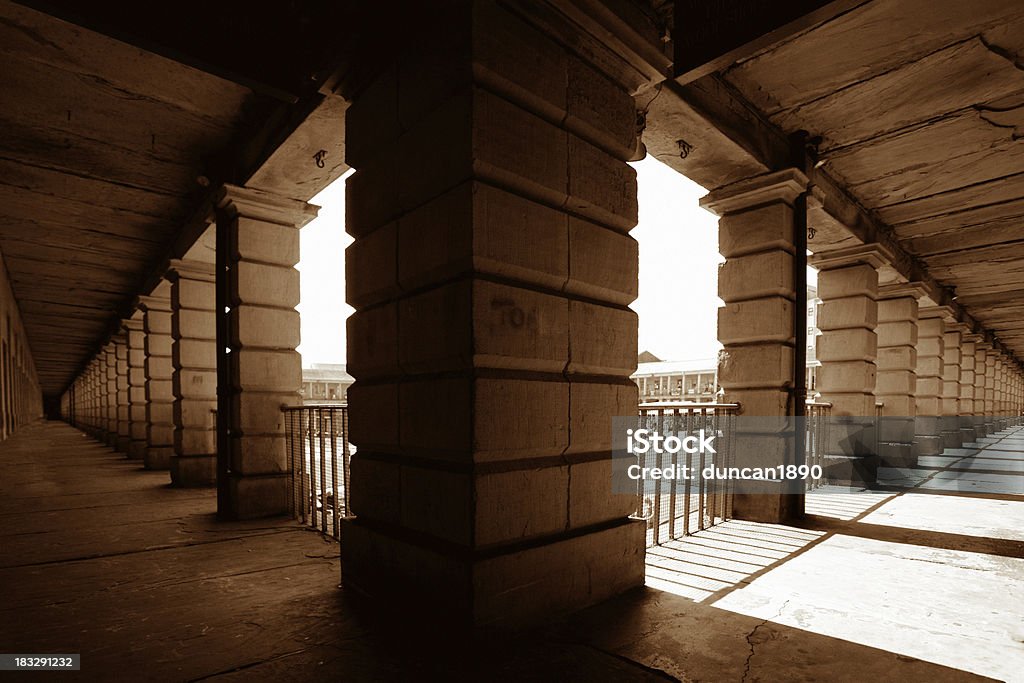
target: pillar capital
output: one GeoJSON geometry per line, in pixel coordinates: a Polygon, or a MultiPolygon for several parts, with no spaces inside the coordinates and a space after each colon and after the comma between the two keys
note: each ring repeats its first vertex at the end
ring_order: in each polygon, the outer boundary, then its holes
{"type": "Polygon", "coordinates": [[[137,297],[138,303],[138,308],[144,311],[162,311],[169,312],[171,308],[169,296],[149,295],[137,297]]]}
{"type": "Polygon", "coordinates": [[[165,277],[173,282],[178,279],[186,279],[213,282],[215,278],[215,264],[187,259],[175,259],[170,261],[165,277]]]}
{"type": "Polygon", "coordinates": [[[218,211],[225,214],[229,217],[242,216],[280,225],[300,228],[317,216],[320,207],[302,201],[283,197],[265,191],[228,184],[224,184],[217,195],[215,205],[218,211]]]}
{"type": "Polygon", "coordinates": [[[722,216],[760,205],[782,202],[791,205],[807,188],[809,180],[798,168],[787,168],[742,180],[712,191],[700,199],[700,206],[715,215],[722,216]]]}
{"type": "Polygon", "coordinates": [[[945,323],[956,322],[956,317],[955,311],[951,306],[941,305],[922,305],[919,314],[921,318],[941,318],[945,323]]]}
{"type": "Polygon", "coordinates": [[[808,257],[809,264],[821,270],[828,270],[840,268],[852,265],[867,264],[877,269],[893,262],[894,255],[888,246],[878,242],[847,247],[830,251],[813,254],[808,257]]]}
{"type": "Polygon", "coordinates": [[[927,291],[922,282],[910,282],[906,283],[897,283],[878,286],[878,300],[884,300],[900,298],[912,298],[919,302],[923,299],[927,299],[927,291]]]}

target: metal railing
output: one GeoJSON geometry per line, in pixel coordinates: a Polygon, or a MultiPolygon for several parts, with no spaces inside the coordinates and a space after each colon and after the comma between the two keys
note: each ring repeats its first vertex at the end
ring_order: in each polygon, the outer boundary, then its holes
{"type": "Polygon", "coordinates": [[[807,401],[805,409],[805,464],[811,468],[812,475],[806,479],[806,489],[810,490],[824,485],[826,481],[823,475],[815,477],[813,473],[823,473],[825,468],[824,457],[829,441],[832,404],[827,402],[807,401]]]}
{"type": "MultiPolygon", "coordinates": [[[[652,490],[645,490],[643,481],[638,482],[638,508],[634,516],[647,520],[647,546],[651,547],[705,529],[729,518],[732,507],[732,487],[727,484],[708,486],[700,476],[695,481],[688,479],[654,480],[652,490]]],[[[643,456],[642,467],[673,467],[686,466],[701,471],[707,466],[728,467],[733,463],[732,436],[738,403],[653,403],[639,405],[638,428],[644,428],[664,434],[679,432],[696,433],[701,429],[719,436],[718,443],[722,445],[716,454],[694,453],[649,453],[643,456]]]]}
{"type": "Polygon", "coordinates": [[[354,451],[348,440],[348,418],[347,405],[305,405],[284,407],[285,413],[290,481],[290,503],[293,516],[304,524],[317,529],[324,534],[340,540],[340,519],[349,515],[350,469],[351,456],[354,451]]]}

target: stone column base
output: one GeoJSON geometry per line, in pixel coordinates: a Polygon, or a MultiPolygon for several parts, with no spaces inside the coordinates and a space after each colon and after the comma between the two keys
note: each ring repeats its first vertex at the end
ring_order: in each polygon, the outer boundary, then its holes
{"type": "Polygon", "coordinates": [[[946,449],[961,448],[963,444],[963,435],[959,425],[959,418],[956,416],[943,416],[941,426],[941,434],[942,448],[946,449]]]}
{"type": "Polygon", "coordinates": [[[432,543],[394,535],[389,530],[367,525],[354,518],[342,519],[342,581],[346,591],[369,601],[378,610],[381,606],[402,614],[404,618],[425,619],[435,628],[439,622],[450,628],[512,629],[584,608],[644,583],[645,523],[641,520],[624,521],[602,530],[593,530],[539,545],[508,549],[497,554],[432,543]],[[415,606],[415,612],[409,615],[409,605],[415,606]]]}
{"type": "Polygon", "coordinates": [[[880,464],[880,457],[876,455],[866,455],[862,456],[839,454],[825,454],[823,460],[824,479],[831,485],[867,488],[877,483],[877,475],[880,464]]]}
{"type": "Polygon", "coordinates": [[[132,440],[129,445],[127,453],[127,457],[131,459],[143,460],[145,457],[147,449],[147,443],[143,440],[132,440]]]}
{"type": "Polygon", "coordinates": [[[165,447],[149,448],[147,447],[143,458],[145,468],[151,470],[168,470],[170,465],[170,460],[174,453],[172,447],[165,447]]]}
{"type": "Polygon", "coordinates": [[[175,455],[170,458],[169,465],[172,485],[179,487],[204,487],[216,485],[216,455],[175,455]]]}
{"type": "Polygon", "coordinates": [[[229,475],[223,494],[227,497],[218,508],[218,514],[221,518],[239,520],[263,518],[290,514],[289,493],[289,475],[285,473],[240,476],[236,474],[229,475]]]}

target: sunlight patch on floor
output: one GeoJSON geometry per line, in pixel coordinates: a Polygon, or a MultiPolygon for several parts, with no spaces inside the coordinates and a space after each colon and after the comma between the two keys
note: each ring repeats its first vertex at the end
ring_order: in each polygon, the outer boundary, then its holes
{"type": "Polygon", "coordinates": [[[730,520],[697,534],[647,549],[646,568],[646,586],[698,601],[706,600],[717,592],[734,586],[767,567],[788,557],[821,536],[823,532],[803,530],[779,525],[758,524],[736,520],[730,520]]]}
{"type": "Polygon", "coordinates": [[[865,523],[935,532],[962,534],[972,536],[1024,541],[1024,501],[908,493],[894,499],[861,520],[865,523]]]}
{"type": "Polygon", "coordinates": [[[1004,680],[1024,680],[1024,627],[1018,607],[1024,603],[1024,560],[837,535],[829,538],[713,603],[714,607],[1004,680]]]}

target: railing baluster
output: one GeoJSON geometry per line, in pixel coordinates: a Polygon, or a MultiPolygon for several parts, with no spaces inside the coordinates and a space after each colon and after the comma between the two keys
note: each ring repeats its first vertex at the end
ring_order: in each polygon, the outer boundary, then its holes
{"type": "Polygon", "coordinates": [[[321,530],[324,534],[328,534],[327,511],[327,484],[326,461],[326,436],[325,434],[323,408],[317,409],[317,417],[319,436],[320,490],[321,530]]]}
{"type": "Polygon", "coordinates": [[[336,539],[340,538],[339,527],[340,527],[339,518],[339,500],[340,496],[338,472],[338,459],[337,436],[335,421],[335,411],[329,411],[328,415],[330,427],[330,437],[331,451],[330,460],[332,480],[332,491],[331,495],[332,513],[332,534],[336,539]]]}
{"type": "Polygon", "coordinates": [[[288,459],[291,482],[290,502],[293,516],[303,524],[340,541],[340,519],[349,514],[350,470],[347,405],[309,405],[285,407],[286,442],[289,450],[288,459]]]}
{"type": "Polygon", "coordinates": [[[307,490],[308,477],[307,466],[308,440],[308,416],[306,410],[301,409],[298,411],[300,418],[300,422],[299,429],[301,450],[300,467],[301,479],[300,479],[301,509],[301,516],[303,524],[308,524],[307,512],[308,500],[309,496],[307,490]]]}
{"type": "Polygon", "coordinates": [[[733,493],[729,482],[704,482],[702,477],[692,489],[692,476],[699,476],[709,463],[715,468],[729,468],[732,464],[732,435],[737,404],[675,403],[640,405],[638,413],[638,428],[653,429],[664,435],[671,433],[698,434],[701,429],[721,437],[717,443],[722,444],[715,456],[709,459],[706,454],[684,454],[683,458],[673,453],[671,459],[649,451],[643,458],[642,467],[664,467],[667,460],[674,467],[683,462],[690,468],[690,477],[680,482],[674,478],[664,485],[661,478],[655,479],[651,504],[647,506],[647,489],[643,481],[637,483],[637,512],[648,520],[649,532],[648,545],[659,545],[665,541],[679,538],[677,521],[682,518],[682,536],[688,536],[696,530],[703,530],[730,517],[733,493]],[[698,515],[697,524],[690,523],[692,514],[698,515]],[[682,487],[682,502],[678,500],[682,487]]]}
{"type": "MultiPolygon", "coordinates": [[[[676,502],[678,489],[678,483],[677,479],[673,477],[669,482],[668,486],[669,490],[668,538],[668,540],[673,540],[677,537],[676,532],[677,508],[676,502]]],[[[671,419],[671,425],[672,429],[678,429],[678,413],[672,410],[671,414],[666,413],[664,423],[671,419]]],[[[679,453],[671,454],[671,462],[673,469],[678,465],[679,453]]],[[[667,433],[663,431],[661,432],[663,435],[667,433]]]]}

